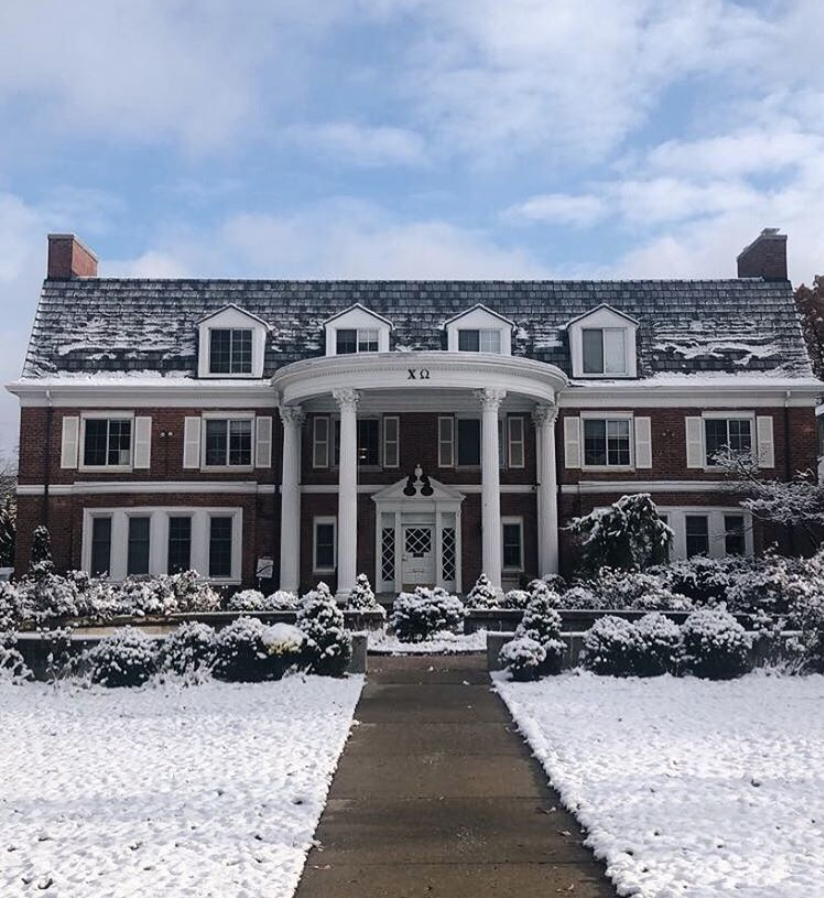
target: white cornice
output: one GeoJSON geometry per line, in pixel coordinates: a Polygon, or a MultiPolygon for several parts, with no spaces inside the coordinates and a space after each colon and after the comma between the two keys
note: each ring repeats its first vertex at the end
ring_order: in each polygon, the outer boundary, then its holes
{"type": "Polygon", "coordinates": [[[581,481],[577,484],[562,484],[560,490],[562,494],[584,494],[617,493],[627,494],[663,492],[670,493],[691,493],[720,492],[732,493],[729,481],[705,481],[671,480],[639,481],[581,481]]]}
{"type": "MultiPolygon", "coordinates": [[[[50,484],[48,494],[56,496],[74,495],[135,494],[187,494],[276,495],[277,487],[272,484],[259,484],[255,482],[189,481],[176,482],[166,481],[134,481],[82,482],[67,484],[50,484]]],[[[17,496],[41,496],[45,494],[44,484],[22,484],[17,487],[17,496]]]]}

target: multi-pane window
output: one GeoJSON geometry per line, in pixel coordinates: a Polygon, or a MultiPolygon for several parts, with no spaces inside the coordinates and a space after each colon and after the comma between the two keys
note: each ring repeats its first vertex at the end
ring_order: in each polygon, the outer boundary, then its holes
{"type": "Polygon", "coordinates": [[[523,533],[521,521],[511,522],[503,521],[502,526],[503,552],[502,562],[504,570],[523,570],[523,533]]]}
{"type": "Polygon", "coordinates": [[[335,569],[336,537],[335,524],[333,520],[316,519],[314,529],[314,571],[330,571],[335,569]]]}
{"type": "Polygon", "coordinates": [[[145,575],[149,573],[150,540],[150,529],[151,519],[147,516],[130,516],[128,520],[127,575],[145,575]]]}
{"type": "Polygon", "coordinates": [[[508,466],[511,468],[523,468],[525,463],[524,417],[520,416],[510,416],[507,420],[507,425],[508,439],[507,446],[508,466]]]}
{"type": "Polygon", "coordinates": [[[626,467],[631,464],[631,423],[628,418],[618,419],[583,419],[584,439],[584,465],[589,466],[615,466],[626,467]]]}
{"type": "Polygon", "coordinates": [[[188,516],[171,516],[168,522],[168,538],[167,571],[170,575],[189,570],[191,566],[192,532],[192,518],[188,516]]]}
{"type": "Polygon", "coordinates": [[[336,334],[336,354],[375,353],[379,351],[379,329],[361,328],[359,329],[337,329],[336,334]]]}
{"type": "Polygon", "coordinates": [[[252,427],[253,423],[251,419],[206,419],[205,466],[252,466],[252,427]]]}
{"type": "Polygon", "coordinates": [[[85,431],[84,436],[83,465],[91,467],[118,466],[122,467],[131,465],[132,439],[132,420],[127,418],[89,418],[84,421],[85,431]]]}
{"type": "Polygon", "coordinates": [[[252,374],[252,337],[253,333],[251,329],[211,329],[210,337],[209,371],[213,374],[252,374]]]}
{"type": "Polygon", "coordinates": [[[710,546],[709,539],[709,520],[707,515],[685,515],[686,543],[686,554],[688,558],[698,555],[709,555],[710,546]]]}
{"type": "Polygon", "coordinates": [[[745,520],[743,515],[724,515],[725,541],[725,555],[746,555],[745,530],[745,520]]]}
{"type": "Polygon", "coordinates": [[[233,517],[213,516],[210,520],[209,549],[209,576],[215,578],[224,578],[232,576],[233,523],[233,517]]]}
{"type": "Polygon", "coordinates": [[[752,420],[748,418],[708,418],[704,419],[706,443],[706,457],[708,465],[713,465],[718,455],[727,449],[736,453],[749,453],[752,449],[752,420]]]}
{"type": "Polygon", "coordinates": [[[92,520],[91,553],[90,575],[95,576],[101,576],[109,573],[111,569],[112,521],[111,516],[95,516],[92,520]]]}
{"type": "Polygon", "coordinates": [[[582,335],[583,374],[613,375],[623,375],[627,373],[627,332],[625,328],[583,328],[582,335]]]}
{"type": "Polygon", "coordinates": [[[457,419],[457,465],[462,466],[475,466],[481,464],[481,422],[477,419],[457,419]]]}
{"type": "MultiPolygon", "coordinates": [[[[356,455],[359,466],[378,466],[380,462],[380,421],[376,419],[363,418],[357,420],[356,435],[357,442],[356,447],[356,455]]],[[[334,435],[335,439],[334,448],[334,463],[336,467],[340,462],[340,422],[335,420],[334,435]]]]}
{"type": "Polygon", "coordinates": [[[492,353],[501,354],[501,329],[459,329],[458,334],[458,345],[459,351],[492,353]]]}

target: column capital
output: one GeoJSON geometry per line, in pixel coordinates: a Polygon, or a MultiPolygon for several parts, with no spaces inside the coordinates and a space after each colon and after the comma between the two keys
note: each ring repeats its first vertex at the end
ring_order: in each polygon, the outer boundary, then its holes
{"type": "Polygon", "coordinates": [[[502,402],[506,397],[507,393],[506,390],[495,388],[483,388],[475,392],[476,397],[480,402],[484,409],[497,412],[502,402]]]}
{"type": "Polygon", "coordinates": [[[356,389],[350,388],[340,388],[332,391],[333,398],[341,410],[345,407],[350,408],[356,408],[359,400],[359,393],[356,389]]]}
{"type": "Polygon", "coordinates": [[[558,416],[558,406],[554,403],[539,404],[533,409],[532,416],[533,422],[538,426],[546,425],[553,426],[558,416]]]}
{"type": "Polygon", "coordinates": [[[303,422],[304,418],[302,407],[298,405],[293,406],[280,406],[279,411],[281,419],[285,425],[291,425],[298,426],[303,422]]]}

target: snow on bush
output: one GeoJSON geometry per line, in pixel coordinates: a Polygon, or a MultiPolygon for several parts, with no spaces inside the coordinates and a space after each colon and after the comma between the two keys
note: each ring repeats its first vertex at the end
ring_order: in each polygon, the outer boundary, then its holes
{"type": "Polygon", "coordinates": [[[297,614],[297,625],[306,638],[305,653],[309,670],[320,675],[341,676],[345,671],[352,654],[352,636],[345,628],[344,615],[327,590],[327,595],[317,590],[314,595],[308,594],[297,614]]]}
{"type": "Polygon", "coordinates": [[[176,601],[176,612],[209,612],[219,610],[221,603],[220,595],[194,570],[189,570],[168,576],[163,575],[157,579],[166,581],[176,601]]]}
{"type": "Polygon", "coordinates": [[[18,589],[8,581],[0,582],[0,633],[9,630],[22,621],[21,598],[18,589]]]}
{"type": "Polygon", "coordinates": [[[629,622],[621,618],[607,615],[597,620],[584,636],[584,649],[582,655],[583,666],[597,674],[615,676],[628,676],[633,674],[635,658],[639,650],[639,637],[637,629],[629,622]]]}
{"type": "Polygon", "coordinates": [[[300,599],[292,592],[279,590],[267,596],[254,588],[235,592],[227,601],[227,610],[233,611],[256,612],[269,612],[294,611],[300,606],[300,599]]]}
{"type": "Polygon", "coordinates": [[[546,601],[555,608],[560,607],[561,603],[559,593],[549,585],[546,579],[537,579],[530,582],[529,587],[530,595],[530,599],[546,601]]]}
{"type": "Polygon", "coordinates": [[[668,673],[672,674],[676,672],[679,662],[681,643],[681,630],[679,626],[660,612],[651,612],[636,622],[634,626],[638,637],[632,662],[632,673],[643,677],[656,676],[668,673]]]}
{"type": "Polygon", "coordinates": [[[265,626],[259,619],[244,617],[235,620],[216,633],[214,645],[213,675],[218,679],[234,682],[257,682],[267,679],[270,673],[268,662],[269,656],[264,643],[265,626]]]}
{"type": "Polygon", "coordinates": [[[629,572],[604,568],[587,585],[600,601],[598,605],[602,608],[621,610],[625,609],[640,610],[673,610],[684,611],[692,609],[692,602],[685,596],[674,593],[664,585],[660,577],[646,572],[629,572]]]}
{"type": "Polygon", "coordinates": [[[92,682],[109,687],[128,687],[139,686],[146,682],[155,671],[158,653],[154,641],[137,629],[126,627],[101,640],[99,644],[88,652],[87,656],[92,682]]]}
{"type": "Polygon", "coordinates": [[[499,654],[499,658],[502,665],[509,673],[513,680],[524,682],[537,679],[541,674],[546,658],[546,649],[537,641],[527,636],[518,636],[503,645],[499,654]]]}
{"type": "Polygon", "coordinates": [[[586,587],[578,585],[570,588],[560,597],[560,607],[566,610],[585,610],[600,608],[600,600],[592,590],[586,587]]]}
{"type": "Polygon", "coordinates": [[[356,611],[378,611],[385,617],[385,609],[377,601],[369,580],[366,574],[360,573],[356,579],[356,584],[348,596],[346,600],[345,606],[347,610],[356,611]]]}
{"type": "Polygon", "coordinates": [[[189,621],[180,625],[164,640],[159,652],[158,666],[161,670],[180,675],[198,674],[203,673],[210,668],[214,656],[215,634],[213,628],[204,623],[189,621]]]}
{"type": "Polygon", "coordinates": [[[664,561],[668,547],[673,539],[673,531],[659,517],[657,507],[649,495],[644,493],[624,496],[606,509],[597,509],[585,516],[573,519],[567,528],[582,539],[582,568],[591,571],[598,570],[603,567],[611,567],[625,570],[641,570],[664,561]]]}
{"type": "Polygon", "coordinates": [[[503,609],[524,610],[529,603],[531,598],[530,592],[518,589],[514,589],[507,592],[503,597],[499,606],[503,609]]]}
{"type": "Polygon", "coordinates": [[[297,626],[281,622],[266,628],[263,635],[263,643],[268,654],[273,657],[298,659],[305,646],[306,637],[303,631],[297,626]]]}
{"type": "Polygon", "coordinates": [[[561,636],[562,620],[554,604],[555,595],[547,591],[531,599],[516,630],[516,638],[526,638],[538,643],[544,649],[544,658],[540,670],[540,674],[552,674],[560,672],[563,656],[567,647],[561,636]]]}
{"type": "Polygon", "coordinates": [[[655,574],[671,592],[686,596],[699,606],[708,605],[712,606],[727,601],[727,591],[738,576],[751,565],[751,561],[740,556],[730,556],[720,559],[699,555],[690,559],[677,561],[648,570],[648,574],[655,574]]]}
{"type": "Polygon", "coordinates": [[[494,587],[485,573],[481,573],[467,597],[467,607],[472,608],[484,609],[487,608],[496,608],[500,607],[500,596],[498,592],[494,587]]]}
{"type": "Polygon", "coordinates": [[[725,609],[702,609],[691,614],[681,628],[682,648],[682,661],[685,671],[699,677],[710,679],[730,679],[744,674],[751,668],[750,657],[752,638],[736,620],[725,609]]]}
{"type": "Polygon", "coordinates": [[[418,586],[414,593],[401,593],[395,600],[390,624],[398,638],[404,642],[419,642],[431,637],[435,634],[444,631],[457,632],[462,624],[466,613],[464,605],[457,596],[451,595],[441,588],[437,587],[433,589],[418,586]]]}
{"type": "Polygon", "coordinates": [[[11,632],[0,632],[0,683],[21,684],[33,676],[25,663],[22,655],[16,647],[17,641],[16,633],[11,632]]]}

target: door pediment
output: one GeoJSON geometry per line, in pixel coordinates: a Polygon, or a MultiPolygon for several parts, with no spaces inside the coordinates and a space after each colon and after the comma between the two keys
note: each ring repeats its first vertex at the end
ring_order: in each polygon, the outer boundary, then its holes
{"type": "Polygon", "coordinates": [[[432,478],[428,478],[417,468],[415,474],[406,477],[372,495],[372,499],[376,504],[380,505],[390,502],[400,502],[412,504],[416,502],[434,502],[441,503],[445,502],[460,503],[465,499],[464,494],[432,478]]]}

